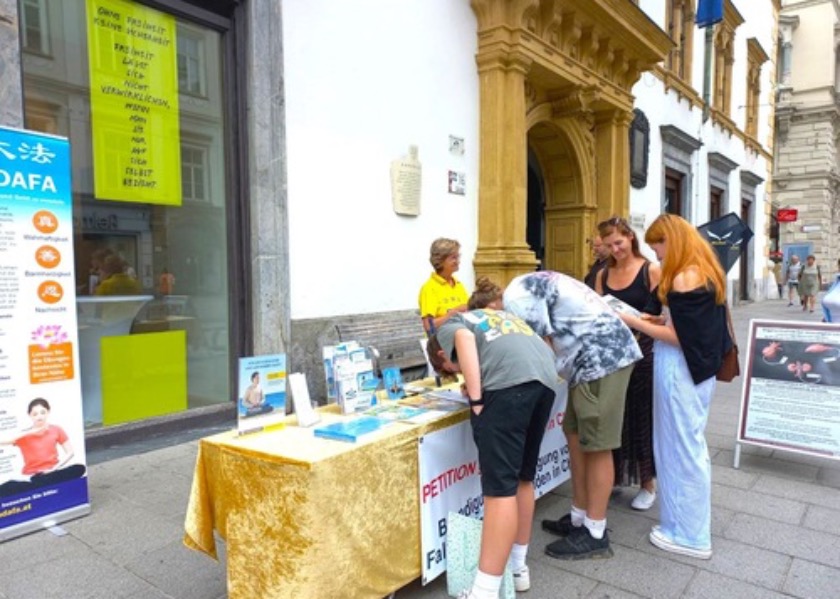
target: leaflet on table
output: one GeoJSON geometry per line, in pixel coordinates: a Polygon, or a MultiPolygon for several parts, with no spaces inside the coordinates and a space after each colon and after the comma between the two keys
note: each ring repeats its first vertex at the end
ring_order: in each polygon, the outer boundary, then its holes
{"type": "Polygon", "coordinates": [[[286,396],[286,354],[274,354],[257,356],[239,358],[239,370],[237,404],[237,413],[238,417],[237,428],[240,434],[259,431],[270,427],[274,428],[282,425],[285,418],[286,396]]]}
{"type": "Polygon", "coordinates": [[[356,442],[359,438],[378,430],[391,423],[389,421],[370,416],[361,416],[353,419],[344,420],[323,426],[314,429],[314,435],[317,437],[348,442],[356,442]]]}
{"type": "Polygon", "coordinates": [[[336,346],[332,361],[332,366],[336,389],[336,397],[343,414],[349,414],[365,410],[376,403],[375,393],[380,381],[375,375],[372,355],[367,348],[359,347],[356,342],[336,346]]]}
{"type": "Polygon", "coordinates": [[[441,415],[439,411],[437,412],[429,410],[424,407],[402,405],[396,402],[385,403],[374,406],[364,411],[365,415],[379,418],[383,420],[394,421],[404,421],[414,423],[420,423],[435,419],[441,415]]]}
{"type": "Polygon", "coordinates": [[[468,398],[462,393],[460,389],[436,389],[425,394],[426,396],[435,399],[440,399],[452,402],[460,403],[462,405],[468,405],[468,398]]]}
{"type": "Polygon", "coordinates": [[[441,412],[455,412],[463,409],[467,406],[462,402],[456,402],[443,399],[433,398],[426,395],[419,395],[405,398],[398,401],[398,403],[405,406],[422,408],[430,411],[441,412]]]}
{"type": "Polygon", "coordinates": [[[393,400],[405,397],[406,393],[401,372],[399,367],[394,366],[382,369],[382,375],[384,387],[387,392],[389,399],[393,400]]]}
{"type": "Polygon", "coordinates": [[[601,297],[612,309],[618,313],[622,313],[629,314],[633,316],[640,317],[641,313],[635,308],[616,297],[609,294],[606,294],[601,297]]]}

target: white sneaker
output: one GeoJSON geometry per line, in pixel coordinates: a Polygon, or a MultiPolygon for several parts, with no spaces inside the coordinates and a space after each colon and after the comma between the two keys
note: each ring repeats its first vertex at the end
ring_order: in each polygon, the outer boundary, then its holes
{"type": "Polygon", "coordinates": [[[672,553],[705,560],[711,559],[712,555],[712,548],[704,549],[700,549],[678,544],[668,538],[662,533],[660,528],[654,527],[649,535],[650,542],[655,546],[665,551],[672,553]]]}
{"type": "Polygon", "coordinates": [[[530,590],[530,577],[528,565],[525,565],[519,570],[512,573],[514,589],[517,592],[524,592],[530,590]]]}
{"type": "Polygon", "coordinates": [[[636,510],[643,511],[649,510],[653,505],[656,499],[656,492],[651,492],[644,488],[642,488],[632,501],[631,504],[631,508],[636,510]]]}

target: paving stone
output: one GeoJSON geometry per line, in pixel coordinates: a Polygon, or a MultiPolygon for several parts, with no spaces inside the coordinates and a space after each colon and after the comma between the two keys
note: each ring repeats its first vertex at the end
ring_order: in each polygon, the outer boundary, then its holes
{"type": "Polygon", "coordinates": [[[718,574],[703,571],[699,573],[696,578],[692,581],[681,598],[686,599],[726,599],[730,598],[745,599],[789,599],[788,595],[753,586],[718,574]]]}
{"type": "Polygon", "coordinates": [[[828,567],[807,560],[795,559],[792,566],[783,590],[793,596],[811,599],[836,599],[840,594],[840,572],[835,568],[828,567]]]}
{"type": "Polygon", "coordinates": [[[747,491],[739,488],[729,487],[712,483],[712,505],[724,507],[737,512],[751,514],[794,524],[801,523],[806,507],[804,503],[778,497],[774,495],[764,495],[757,493],[753,490],[747,491]]]}
{"type": "Polygon", "coordinates": [[[746,490],[751,489],[760,476],[758,473],[733,469],[730,464],[729,467],[713,464],[712,469],[712,479],[713,483],[731,487],[734,487],[746,490]]]}
{"type": "Polygon", "coordinates": [[[811,530],[805,527],[788,524],[747,514],[738,514],[726,531],[726,538],[786,555],[816,562],[826,565],[840,568],[840,551],[838,551],[838,536],[826,532],[811,530]]]}
{"type": "MultiPolygon", "coordinates": [[[[812,482],[816,481],[818,467],[793,463],[788,461],[776,459],[771,456],[766,456],[741,452],[740,469],[744,471],[776,475],[781,477],[812,482]]],[[[713,464],[733,468],[734,452],[722,449],[712,460],[713,464]]]]}
{"type": "MultiPolygon", "coordinates": [[[[819,506],[808,506],[803,523],[807,527],[816,530],[834,534],[840,536],[840,511],[819,506]]],[[[840,508],[840,498],[834,505],[840,508]]]]}
{"type": "Polygon", "coordinates": [[[127,569],[168,596],[184,599],[203,599],[220,596],[226,592],[226,579],[225,558],[218,562],[199,552],[189,549],[178,539],[160,548],[144,553],[126,564],[127,569]],[[190,576],[184,576],[187,571],[190,576]]]}
{"type": "Polygon", "coordinates": [[[796,500],[826,507],[835,507],[840,505],[840,491],[817,484],[802,482],[794,484],[787,480],[770,475],[761,475],[755,485],[753,491],[770,495],[796,500]]]}

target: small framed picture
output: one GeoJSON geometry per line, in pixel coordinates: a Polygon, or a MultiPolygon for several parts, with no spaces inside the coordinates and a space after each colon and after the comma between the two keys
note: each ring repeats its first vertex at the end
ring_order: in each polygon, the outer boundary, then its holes
{"type": "Polygon", "coordinates": [[[457,156],[463,156],[465,151],[465,145],[464,138],[453,135],[449,135],[449,151],[452,155],[457,156]]]}
{"type": "Polygon", "coordinates": [[[465,173],[450,170],[448,173],[448,191],[450,194],[465,195],[465,173]]]}

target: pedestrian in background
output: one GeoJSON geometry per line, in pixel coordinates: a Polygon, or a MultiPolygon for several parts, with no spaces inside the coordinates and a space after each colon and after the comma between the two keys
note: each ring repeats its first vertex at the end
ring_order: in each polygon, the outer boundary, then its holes
{"type": "Polygon", "coordinates": [[[808,255],[805,264],[800,271],[799,276],[799,289],[803,312],[808,310],[813,314],[816,304],[816,297],[822,285],[822,280],[820,268],[816,263],[816,259],[814,255],[808,255]]]}
{"type": "Polygon", "coordinates": [[[654,446],[659,488],[661,523],[653,527],[649,535],[650,543],[666,551],[702,559],[711,559],[711,465],[704,433],[716,382],[715,376],[721,366],[723,355],[732,343],[727,331],[725,275],[710,245],[691,224],[676,215],[662,214],[654,221],[646,233],[645,239],[661,262],[662,272],[657,295],[666,308],[664,319],[621,314],[621,318],[630,326],[654,338],[654,446]]]}
{"type": "Polygon", "coordinates": [[[794,295],[799,293],[799,276],[802,269],[802,265],[798,256],[794,254],[790,256],[790,260],[785,275],[785,280],[788,287],[789,307],[793,305],[794,295]]]}
{"type": "Polygon", "coordinates": [[[595,260],[584,279],[585,284],[593,290],[595,287],[595,279],[597,275],[606,265],[609,254],[609,249],[604,246],[600,235],[596,235],[590,240],[592,256],[595,260]]]}
{"type": "Polygon", "coordinates": [[[772,270],[777,287],[779,299],[783,299],[784,295],[783,293],[784,281],[783,272],[781,260],[775,260],[773,265],[772,270]]]}

